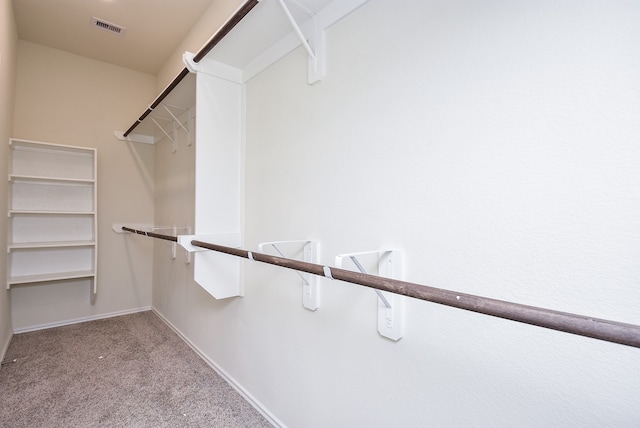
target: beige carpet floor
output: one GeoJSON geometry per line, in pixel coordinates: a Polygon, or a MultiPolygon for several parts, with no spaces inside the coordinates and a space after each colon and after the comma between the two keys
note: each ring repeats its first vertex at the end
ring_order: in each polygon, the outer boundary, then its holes
{"type": "Polygon", "coordinates": [[[266,420],[151,311],[14,335],[4,361],[18,359],[15,363],[4,365],[0,371],[0,427],[213,427],[271,427],[266,420]]]}

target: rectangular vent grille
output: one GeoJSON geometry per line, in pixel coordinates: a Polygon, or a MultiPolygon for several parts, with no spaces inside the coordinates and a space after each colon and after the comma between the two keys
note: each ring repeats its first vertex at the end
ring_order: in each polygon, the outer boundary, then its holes
{"type": "Polygon", "coordinates": [[[125,27],[120,26],[98,18],[92,16],[91,22],[92,26],[113,33],[117,34],[121,34],[125,32],[125,27]]]}

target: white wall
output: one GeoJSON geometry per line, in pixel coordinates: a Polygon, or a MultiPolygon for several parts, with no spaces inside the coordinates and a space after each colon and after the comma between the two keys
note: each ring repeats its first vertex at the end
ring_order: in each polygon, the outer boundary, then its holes
{"type": "MultiPolygon", "coordinates": [[[[261,241],[314,238],[321,242],[321,262],[332,265],[335,254],[388,247],[405,251],[405,280],[516,302],[639,324],[640,225],[634,213],[640,208],[640,126],[640,64],[637,53],[639,3],[619,1],[404,1],[373,0],[328,32],[328,78],[313,87],[306,84],[306,57],[300,48],[247,83],[245,247],[254,250],[261,241]]],[[[302,308],[299,280],[295,273],[256,263],[245,263],[245,297],[215,301],[190,280],[188,268],[168,268],[165,261],[155,260],[154,307],[279,422],[289,427],[409,427],[638,426],[637,398],[640,394],[640,354],[636,349],[524,325],[415,300],[407,300],[405,337],[395,343],[379,336],[376,330],[376,297],[372,290],[322,279],[322,305],[315,313],[302,308]],[[168,269],[175,269],[174,276],[158,276],[168,269]]]]}
{"type": "MultiPolygon", "coordinates": [[[[156,173],[155,186],[156,191],[155,204],[155,224],[159,226],[188,227],[193,233],[194,221],[194,195],[195,145],[187,146],[187,137],[181,129],[178,133],[177,148],[173,153],[171,143],[166,137],[156,143],[155,169],[156,173]]],[[[173,326],[183,331],[186,327],[185,319],[190,312],[186,302],[187,297],[186,288],[188,284],[192,287],[197,287],[193,282],[193,263],[187,264],[186,253],[179,245],[176,250],[176,258],[172,260],[171,243],[159,240],[154,240],[153,261],[153,308],[167,318],[172,320],[173,326]]],[[[178,232],[183,234],[184,230],[178,232]]]]}
{"type": "MultiPolygon", "coordinates": [[[[8,144],[4,143],[11,137],[13,121],[13,108],[15,92],[17,31],[14,18],[11,0],[3,0],[0,4],[0,128],[0,176],[5,177],[7,173],[8,144]]],[[[0,287],[0,359],[3,357],[12,335],[10,299],[10,294],[4,287],[0,287]]],[[[7,212],[7,182],[3,180],[0,186],[0,212],[7,212]]],[[[6,247],[6,227],[0,227],[0,248],[6,247]]],[[[2,257],[0,261],[0,278],[6,278],[6,258],[2,257]]]]}
{"type": "Polygon", "coordinates": [[[152,244],[143,240],[133,240],[114,233],[111,228],[113,223],[153,223],[154,179],[154,146],[120,142],[114,138],[113,131],[126,129],[139,114],[139,106],[152,99],[155,93],[155,77],[24,41],[19,41],[14,128],[13,137],[55,143],[98,148],[98,292],[95,304],[90,304],[88,281],[16,287],[12,288],[13,328],[18,330],[146,308],[151,306],[152,244]]]}

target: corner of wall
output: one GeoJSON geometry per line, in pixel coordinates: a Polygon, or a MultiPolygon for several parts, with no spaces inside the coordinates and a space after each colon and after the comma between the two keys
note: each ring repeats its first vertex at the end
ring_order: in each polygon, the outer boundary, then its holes
{"type": "MultiPolygon", "coordinates": [[[[4,159],[0,164],[0,175],[6,176],[7,165],[5,160],[8,152],[8,140],[11,136],[13,131],[13,116],[15,92],[16,66],[16,54],[18,37],[12,2],[4,1],[1,6],[0,21],[0,93],[5,94],[0,101],[0,159],[4,159]]],[[[0,356],[3,358],[13,334],[11,320],[10,292],[3,287],[0,287],[0,356]]],[[[8,186],[6,180],[0,185],[0,212],[6,212],[8,186]]],[[[0,227],[0,247],[6,247],[7,236],[5,227],[0,227]]],[[[6,278],[6,258],[0,259],[0,278],[6,278]]]]}

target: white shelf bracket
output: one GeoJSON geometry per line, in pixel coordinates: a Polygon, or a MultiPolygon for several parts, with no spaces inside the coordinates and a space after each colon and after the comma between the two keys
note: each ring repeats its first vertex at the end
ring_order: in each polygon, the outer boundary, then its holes
{"type": "Polygon", "coordinates": [[[187,145],[191,146],[193,142],[195,133],[191,131],[196,128],[193,127],[193,117],[192,109],[187,109],[180,107],[171,105],[161,104],[173,120],[173,136],[172,140],[174,145],[173,148],[173,152],[175,153],[177,149],[177,137],[178,127],[182,128],[186,134],[187,145]],[[186,126],[181,121],[174,113],[169,107],[180,110],[184,113],[182,114],[187,113],[187,117],[186,126]]]}
{"type": "Polygon", "coordinates": [[[309,84],[313,84],[323,80],[325,76],[325,31],[319,27],[318,18],[316,13],[293,0],[278,0],[294,31],[308,54],[308,80],[309,84]],[[301,10],[309,16],[310,34],[309,39],[305,36],[286,3],[289,3],[301,10]]]}
{"type": "Polygon", "coordinates": [[[126,137],[124,137],[124,132],[115,130],[114,133],[115,138],[121,141],[141,143],[148,144],[155,144],[155,140],[153,136],[140,134],[130,134],[126,137]]]}
{"type": "MultiPolygon", "coordinates": [[[[365,258],[370,262],[366,266],[377,270],[376,275],[396,279],[401,279],[401,253],[396,250],[375,250],[362,252],[343,254],[336,256],[336,267],[344,269],[345,261],[347,261],[362,273],[368,273],[360,260],[365,258]]],[[[396,294],[375,290],[378,296],[378,302],[377,306],[378,314],[378,331],[381,336],[397,341],[403,337],[404,333],[404,297],[396,294]]]]}
{"type": "MultiPolygon", "coordinates": [[[[171,242],[171,259],[174,260],[176,259],[176,255],[177,249],[176,250],[177,244],[177,242],[171,242]]],[[[177,227],[173,227],[172,230],[172,236],[177,236],[177,232],[178,228],[177,227]]]]}
{"type": "Polygon", "coordinates": [[[173,131],[173,136],[168,133],[164,128],[164,127],[160,125],[156,119],[155,117],[149,116],[149,118],[165,135],[172,143],[172,152],[174,152],[175,153],[177,149],[177,145],[175,129],[175,124],[174,126],[173,131]]]}
{"type": "Polygon", "coordinates": [[[195,141],[195,119],[194,108],[190,108],[187,112],[188,117],[187,122],[187,126],[190,131],[188,132],[187,139],[187,146],[192,146],[195,141]]]}
{"type": "MultiPolygon", "coordinates": [[[[180,128],[186,133],[186,142],[187,146],[191,146],[195,139],[195,116],[193,112],[194,108],[187,108],[163,103],[159,105],[168,113],[169,117],[153,116],[150,114],[148,117],[172,143],[172,150],[173,154],[177,151],[178,135],[180,128]],[[167,122],[171,122],[171,128],[169,133],[168,126],[163,126],[159,121],[167,122]],[[181,112],[176,114],[176,110],[181,112]],[[186,119],[183,118],[186,114],[186,119]]],[[[125,138],[123,132],[119,131],[114,131],[114,136],[119,140],[123,141],[153,144],[157,142],[155,136],[151,135],[135,134],[130,134],[125,138]]],[[[159,107],[154,110],[149,106],[151,112],[157,111],[159,107]]]]}
{"type": "Polygon", "coordinates": [[[172,153],[176,153],[177,151],[178,137],[178,129],[176,125],[176,121],[172,122],[172,139],[171,137],[172,145],[172,153]]]}
{"type": "MultiPolygon", "coordinates": [[[[112,230],[116,233],[120,234],[131,233],[122,229],[123,226],[142,231],[149,232],[153,232],[161,234],[165,234],[170,233],[170,236],[175,236],[179,239],[181,235],[186,235],[191,233],[191,228],[187,226],[183,227],[173,226],[156,226],[149,224],[123,223],[112,224],[112,230]]],[[[172,260],[176,259],[178,242],[170,242],[171,248],[171,258],[172,260]]],[[[185,263],[187,264],[191,263],[191,253],[185,250],[185,263]]]]}
{"type": "MultiPolygon", "coordinates": [[[[184,251],[185,257],[185,264],[190,264],[192,260],[192,253],[188,251],[184,251]]],[[[190,235],[191,233],[191,228],[189,227],[185,227],[184,229],[183,227],[183,233],[181,234],[178,232],[177,234],[179,240],[180,236],[186,235],[190,235]]]]}
{"type": "MultiPolygon", "coordinates": [[[[303,240],[293,240],[289,241],[277,241],[260,243],[258,247],[258,252],[264,252],[265,247],[270,247],[283,258],[287,258],[279,247],[283,245],[290,246],[290,244],[302,244],[302,260],[306,262],[316,263],[318,256],[318,246],[317,241],[303,240]]],[[[317,276],[305,272],[295,271],[302,280],[303,290],[303,297],[302,302],[304,307],[312,311],[317,310],[320,304],[319,282],[317,276]]]]}
{"type": "Polygon", "coordinates": [[[184,125],[176,116],[171,110],[169,107],[176,108],[178,108],[184,111],[189,111],[190,113],[190,109],[183,109],[179,107],[175,106],[170,106],[163,104],[162,105],[168,113],[173,119],[175,123],[181,127],[187,134],[190,134],[190,130],[184,126],[184,125]]]}

